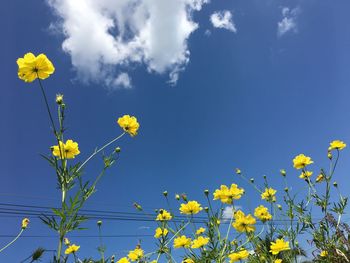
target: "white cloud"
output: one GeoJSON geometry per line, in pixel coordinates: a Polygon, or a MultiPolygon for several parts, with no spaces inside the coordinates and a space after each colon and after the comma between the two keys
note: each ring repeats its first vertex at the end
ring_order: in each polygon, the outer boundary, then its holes
{"type": "Polygon", "coordinates": [[[194,22],[192,16],[194,11],[199,11],[208,0],[180,0],[174,1],[154,0],[46,0],[60,19],[59,26],[65,38],[62,44],[63,50],[71,56],[72,63],[80,79],[87,82],[92,81],[103,82],[107,85],[113,83],[110,79],[121,68],[125,68],[133,64],[145,64],[149,72],[153,72],[161,74],[169,73],[170,83],[175,84],[181,72],[189,61],[190,54],[187,43],[191,34],[198,28],[198,24],[194,22]]]}
{"type": "Polygon", "coordinates": [[[285,7],[283,8],[282,9],[282,19],[279,23],[278,21],[278,28],[277,32],[278,36],[282,36],[288,32],[292,32],[297,33],[298,29],[297,20],[297,18],[300,12],[300,9],[297,7],[293,9],[287,8],[289,7],[285,7]]]}
{"type": "Polygon", "coordinates": [[[225,11],[219,11],[215,12],[210,16],[210,20],[212,24],[215,28],[221,28],[226,29],[233,32],[237,32],[237,30],[233,21],[232,18],[233,17],[231,12],[227,10],[223,10],[225,11]]]}
{"type": "Polygon", "coordinates": [[[127,73],[123,72],[113,79],[108,77],[105,81],[108,87],[109,87],[112,89],[116,89],[123,88],[128,89],[132,88],[131,78],[130,77],[127,73]]]}

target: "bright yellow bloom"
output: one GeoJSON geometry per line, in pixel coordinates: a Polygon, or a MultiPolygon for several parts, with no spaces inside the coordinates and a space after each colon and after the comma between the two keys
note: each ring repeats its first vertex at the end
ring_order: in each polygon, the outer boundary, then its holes
{"type": "Polygon", "coordinates": [[[124,131],[128,133],[133,137],[137,135],[137,132],[140,126],[140,125],[138,122],[136,117],[128,115],[125,115],[117,119],[119,120],[117,121],[119,125],[124,131]]]}
{"type": "Polygon", "coordinates": [[[144,251],[140,248],[138,247],[133,250],[129,251],[128,256],[128,258],[132,261],[136,261],[140,260],[143,256],[144,255],[144,251]]]}
{"type": "Polygon", "coordinates": [[[320,256],[322,257],[326,257],[328,254],[328,252],[323,250],[322,252],[321,250],[320,256]]]}
{"type": "Polygon", "coordinates": [[[229,254],[228,256],[230,260],[230,263],[239,262],[237,261],[243,260],[247,258],[248,258],[249,254],[250,253],[246,250],[244,249],[238,252],[229,254]]]}
{"type": "Polygon", "coordinates": [[[79,148],[78,147],[78,143],[71,140],[67,140],[64,144],[61,140],[59,143],[59,147],[58,145],[52,146],[52,154],[60,159],[62,157],[66,159],[70,159],[75,158],[76,155],[80,154],[79,148]]]}
{"type": "Polygon", "coordinates": [[[203,209],[200,204],[196,201],[189,201],[185,204],[181,204],[180,209],[179,207],[180,213],[185,214],[196,214],[200,212],[203,209]]]}
{"type": "Polygon", "coordinates": [[[186,258],[188,259],[185,259],[181,262],[184,263],[195,263],[192,259],[186,258]]]}
{"type": "Polygon", "coordinates": [[[269,202],[274,202],[276,201],[276,197],[275,195],[277,191],[275,189],[271,188],[265,188],[265,191],[261,194],[261,198],[264,200],[268,201],[269,202]]]}
{"type": "Polygon", "coordinates": [[[171,214],[167,211],[163,209],[160,209],[156,219],[156,221],[168,221],[172,219],[172,218],[171,214]]]}
{"type": "Polygon", "coordinates": [[[188,248],[191,244],[191,238],[188,238],[184,235],[181,236],[174,239],[174,248],[182,248],[180,247],[188,248]]]}
{"type": "Polygon", "coordinates": [[[22,221],[21,227],[22,229],[26,229],[27,228],[29,223],[30,223],[30,220],[28,218],[24,218],[22,221]]]}
{"type": "Polygon", "coordinates": [[[269,213],[268,208],[267,208],[262,205],[261,205],[257,207],[254,212],[254,216],[258,218],[259,219],[264,222],[268,221],[272,219],[272,215],[269,213]]]}
{"type": "Polygon", "coordinates": [[[301,173],[299,177],[299,178],[304,179],[310,178],[312,176],[313,172],[311,171],[305,171],[301,173]]]}
{"type": "Polygon", "coordinates": [[[308,165],[312,164],[313,162],[311,158],[310,157],[303,155],[305,154],[299,154],[301,155],[297,155],[293,160],[293,164],[295,165],[293,165],[295,169],[302,169],[304,168],[308,165]]]}
{"type": "Polygon", "coordinates": [[[246,215],[241,210],[237,210],[239,211],[235,212],[234,217],[235,221],[232,224],[233,227],[239,232],[251,232],[255,231],[255,229],[256,219],[251,215],[250,214],[246,215]]]}
{"type": "Polygon", "coordinates": [[[201,227],[200,228],[196,230],[196,235],[199,235],[205,232],[207,230],[205,228],[201,227]]]}
{"type": "Polygon", "coordinates": [[[120,258],[117,262],[118,263],[130,263],[130,261],[126,258],[128,257],[122,257],[124,258],[120,258]]]}
{"type": "Polygon", "coordinates": [[[276,242],[271,242],[270,248],[270,252],[274,255],[277,255],[279,252],[287,250],[290,250],[289,243],[288,241],[284,241],[284,239],[277,239],[276,242]]]}
{"type": "Polygon", "coordinates": [[[321,182],[325,179],[323,174],[319,174],[316,179],[317,184],[318,183],[321,182]]]}
{"type": "Polygon", "coordinates": [[[345,148],[346,146],[346,145],[343,141],[337,140],[335,140],[331,142],[328,150],[330,151],[333,150],[338,149],[336,150],[341,150],[345,148]]]}
{"type": "Polygon", "coordinates": [[[74,244],[73,244],[69,246],[68,247],[65,251],[65,253],[66,255],[74,253],[78,251],[80,247],[81,246],[78,246],[74,244]]]}
{"type": "Polygon", "coordinates": [[[209,242],[209,238],[207,237],[200,236],[198,237],[192,241],[192,243],[191,248],[196,249],[196,248],[200,248],[204,246],[209,242]]]}
{"type": "Polygon", "coordinates": [[[53,65],[49,59],[47,58],[45,54],[40,54],[36,57],[33,53],[26,53],[23,58],[19,58],[17,59],[18,71],[18,77],[22,80],[26,82],[32,82],[37,78],[41,79],[45,79],[49,77],[55,70],[55,69],[53,65]]]}
{"type": "Polygon", "coordinates": [[[155,236],[155,238],[159,238],[163,236],[164,237],[168,234],[168,230],[164,228],[164,229],[158,227],[155,232],[154,238],[155,236]]]}
{"type": "Polygon", "coordinates": [[[275,262],[273,263],[282,263],[282,259],[277,259],[273,261],[275,262]]]}
{"type": "Polygon", "coordinates": [[[244,193],[244,189],[242,188],[237,188],[239,187],[235,184],[232,184],[230,188],[229,189],[226,185],[222,185],[221,184],[220,189],[216,189],[214,193],[213,192],[214,200],[216,200],[220,199],[222,203],[231,204],[232,204],[234,199],[236,200],[241,198],[242,194],[244,193]]]}

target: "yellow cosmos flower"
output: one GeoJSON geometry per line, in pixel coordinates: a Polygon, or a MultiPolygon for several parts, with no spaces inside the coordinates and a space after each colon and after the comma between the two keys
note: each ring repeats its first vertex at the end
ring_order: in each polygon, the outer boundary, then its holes
{"type": "Polygon", "coordinates": [[[27,228],[29,223],[30,223],[30,220],[28,218],[24,218],[22,221],[21,227],[22,229],[26,229],[27,228]]]}
{"type": "Polygon", "coordinates": [[[207,237],[200,236],[198,237],[192,241],[192,243],[191,248],[196,249],[196,248],[200,248],[208,244],[209,240],[209,238],[207,237]]]}
{"type": "Polygon", "coordinates": [[[117,123],[118,121],[119,126],[126,132],[133,137],[137,135],[137,132],[140,126],[140,125],[138,122],[136,117],[128,115],[123,115],[125,116],[119,117],[117,123]]]}
{"type": "Polygon", "coordinates": [[[187,258],[188,259],[185,259],[181,262],[184,263],[194,263],[196,262],[191,259],[187,258]]]}
{"type": "Polygon", "coordinates": [[[312,176],[313,172],[311,171],[305,171],[301,173],[299,177],[299,178],[304,179],[310,178],[312,176]]]}
{"type": "Polygon", "coordinates": [[[235,212],[234,217],[235,221],[232,224],[233,227],[239,232],[251,232],[255,231],[255,229],[256,219],[251,215],[250,214],[246,215],[241,210],[237,210],[239,211],[235,212]]]}
{"type": "Polygon", "coordinates": [[[200,204],[196,201],[189,201],[185,204],[181,204],[180,209],[179,207],[180,213],[185,214],[196,214],[200,212],[203,209],[200,204]]]}
{"type": "Polygon", "coordinates": [[[325,179],[323,174],[319,174],[316,179],[317,184],[318,183],[321,182],[325,179]]]}
{"type": "Polygon", "coordinates": [[[226,185],[222,185],[221,184],[220,189],[216,189],[213,194],[214,198],[214,200],[216,200],[220,199],[221,202],[227,204],[232,204],[233,202],[233,200],[237,200],[241,198],[242,194],[244,193],[244,189],[242,188],[237,188],[239,187],[235,184],[232,184],[230,188],[229,189],[226,185]]]}
{"type": "Polygon", "coordinates": [[[320,256],[322,257],[326,257],[328,254],[328,252],[324,250],[322,252],[321,250],[320,256]]]}
{"type": "Polygon", "coordinates": [[[335,140],[331,142],[328,150],[330,151],[333,150],[338,149],[336,150],[341,150],[345,148],[346,146],[346,145],[343,141],[337,140],[335,140]]]}
{"type": "Polygon", "coordinates": [[[51,61],[47,58],[45,54],[40,54],[36,56],[32,53],[26,53],[23,58],[19,58],[17,59],[18,71],[18,77],[22,80],[26,82],[32,82],[37,78],[41,79],[45,79],[49,77],[55,70],[55,69],[51,61]]]}
{"type": "Polygon", "coordinates": [[[289,243],[288,241],[284,241],[284,239],[277,239],[276,242],[271,242],[270,248],[270,252],[274,255],[277,255],[279,252],[287,250],[290,250],[289,243]]]}
{"type": "Polygon", "coordinates": [[[282,259],[277,259],[273,261],[275,262],[273,263],[282,263],[282,259]]]}
{"type": "Polygon", "coordinates": [[[238,252],[229,254],[228,256],[230,260],[230,263],[239,262],[237,261],[243,260],[249,257],[249,252],[246,250],[244,249],[238,252]]]}
{"type": "Polygon", "coordinates": [[[295,169],[302,169],[309,165],[313,163],[312,159],[310,157],[306,156],[303,154],[298,154],[293,160],[293,165],[295,169]]]}
{"type": "Polygon", "coordinates": [[[182,248],[180,247],[188,248],[191,244],[191,238],[188,238],[184,235],[181,236],[174,239],[174,248],[182,248]]]}
{"type": "Polygon", "coordinates": [[[130,261],[125,257],[121,258],[116,262],[119,263],[130,263],[130,261]]]}
{"type": "Polygon", "coordinates": [[[78,147],[78,143],[71,140],[67,140],[64,144],[61,140],[59,143],[59,147],[58,145],[52,146],[52,154],[60,159],[62,157],[66,159],[70,159],[75,158],[76,155],[80,154],[79,148],[78,147]]]}
{"type": "Polygon", "coordinates": [[[276,197],[275,195],[277,191],[275,189],[271,188],[265,188],[265,190],[261,195],[261,197],[262,199],[267,201],[268,202],[276,202],[276,197]]]}
{"type": "Polygon", "coordinates": [[[172,218],[171,214],[167,211],[163,209],[160,209],[156,219],[156,221],[168,221],[172,219],[172,218]]]}
{"type": "Polygon", "coordinates": [[[158,227],[155,232],[155,233],[154,237],[157,238],[159,238],[163,236],[164,237],[168,234],[168,230],[167,229],[163,229],[158,227]]]}
{"type": "Polygon", "coordinates": [[[74,253],[78,251],[80,247],[81,246],[78,246],[74,244],[73,244],[69,246],[68,247],[65,251],[65,253],[66,255],[74,253]]]}
{"type": "Polygon", "coordinates": [[[132,261],[136,261],[140,260],[143,256],[144,255],[144,251],[139,247],[138,247],[133,250],[129,251],[128,256],[128,258],[132,261]]]}
{"type": "Polygon", "coordinates": [[[256,208],[255,207],[254,216],[256,217],[262,221],[263,222],[264,222],[268,221],[272,219],[272,215],[269,213],[268,208],[267,208],[262,205],[261,205],[256,208]]]}
{"type": "Polygon", "coordinates": [[[207,230],[205,228],[201,227],[200,228],[196,230],[196,235],[199,235],[205,232],[207,230]]]}

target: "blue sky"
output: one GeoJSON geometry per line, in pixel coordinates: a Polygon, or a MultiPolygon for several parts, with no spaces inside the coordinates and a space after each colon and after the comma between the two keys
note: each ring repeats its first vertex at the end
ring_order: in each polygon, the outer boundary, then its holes
{"type": "MultiPolygon", "coordinates": [[[[77,45],[71,44],[62,49],[62,42],[70,37],[74,40],[77,35],[64,36],[58,22],[68,23],[71,17],[65,13],[58,17],[60,1],[47,2],[14,0],[3,4],[0,19],[2,26],[2,93],[0,100],[2,146],[0,152],[2,183],[0,187],[0,202],[42,206],[55,206],[59,204],[60,193],[56,188],[55,175],[39,154],[49,154],[49,147],[55,143],[50,133],[49,122],[37,83],[27,84],[18,80],[16,60],[27,52],[45,53],[55,65],[56,73],[43,83],[53,107],[56,93],[64,93],[67,106],[67,135],[79,143],[82,161],[96,148],[121,133],[115,119],[124,114],[136,115],[142,125],[136,138],[124,137],[118,144],[122,149],[120,161],[102,180],[95,195],[86,206],[91,209],[133,212],[132,203],[138,200],[148,211],[166,206],[161,194],[166,189],[171,197],[176,193],[186,192],[190,198],[204,202],[203,190],[208,188],[212,191],[221,184],[237,183],[247,188],[247,194],[238,204],[248,211],[260,203],[257,194],[233,174],[234,168],[239,167],[250,177],[261,183],[263,173],[269,177],[272,186],[281,189],[282,182],[278,169],[285,168],[289,175],[289,182],[298,190],[301,184],[297,172],[293,170],[291,161],[296,154],[304,153],[313,157],[315,170],[327,165],[326,151],[330,140],[340,139],[350,143],[350,89],[350,51],[349,2],[344,0],[334,1],[267,1],[221,0],[201,4],[201,9],[188,12],[188,19],[199,27],[181,39],[179,47],[169,30],[155,32],[154,40],[162,40],[162,34],[172,39],[171,43],[153,43],[152,50],[141,45],[142,54],[126,53],[123,61],[106,53],[103,59],[95,60],[86,55],[98,51],[99,38],[95,45],[89,45],[89,33],[77,36],[77,45]],[[210,18],[213,13],[224,10],[232,12],[231,30],[215,27],[210,18]],[[117,82],[120,72],[127,74],[129,82],[117,82]],[[186,58],[171,57],[171,50],[179,50],[186,58]],[[285,32],[278,34],[278,25],[285,17],[285,32]],[[174,85],[168,83],[172,72],[179,75],[174,85]]],[[[25,258],[38,246],[55,250],[57,241],[53,238],[28,238],[20,240],[0,256],[0,261],[17,262],[25,258]]],[[[112,235],[142,235],[153,234],[155,225],[142,222],[104,221],[104,233],[112,235]]],[[[106,238],[107,254],[121,255],[136,245],[138,238],[106,238]]],[[[1,235],[15,235],[22,218],[0,215],[1,235]]],[[[343,193],[350,194],[346,186],[349,152],[344,150],[336,179],[343,193]]],[[[97,256],[98,238],[71,238],[81,245],[81,256],[97,256]]],[[[26,235],[53,235],[37,218],[31,218],[30,228],[26,231],[26,235]]],[[[85,178],[93,178],[101,166],[101,159],[97,158],[86,169],[85,178]]],[[[97,235],[96,221],[92,220],[85,225],[90,229],[73,235],[97,235]]],[[[154,240],[145,238],[143,242],[146,249],[151,250],[154,240]]],[[[132,31],[123,36],[123,48],[132,38],[132,31]]],[[[110,35],[121,35],[120,29],[107,30],[110,35]]],[[[0,243],[5,244],[10,238],[0,237],[0,243]]]]}

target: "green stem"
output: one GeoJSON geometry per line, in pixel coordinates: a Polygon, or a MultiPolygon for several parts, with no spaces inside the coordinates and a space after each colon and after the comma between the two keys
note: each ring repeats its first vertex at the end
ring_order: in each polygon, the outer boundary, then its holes
{"type": "Polygon", "coordinates": [[[59,244],[58,243],[57,258],[57,262],[60,263],[61,257],[62,246],[64,235],[63,237],[62,233],[60,233],[59,244]]]}
{"type": "Polygon", "coordinates": [[[16,240],[20,237],[24,230],[23,228],[22,228],[18,235],[9,243],[7,245],[0,249],[0,253],[11,245],[15,242],[16,242],[16,240]]]}
{"type": "Polygon", "coordinates": [[[93,153],[80,165],[76,171],[77,174],[92,158],[97,154],[110,145],[119,139],[126,134],[125,133],[124,131],[123,133],[109,142],[103,146],[98,150],[97,150],[93,153]]]}

